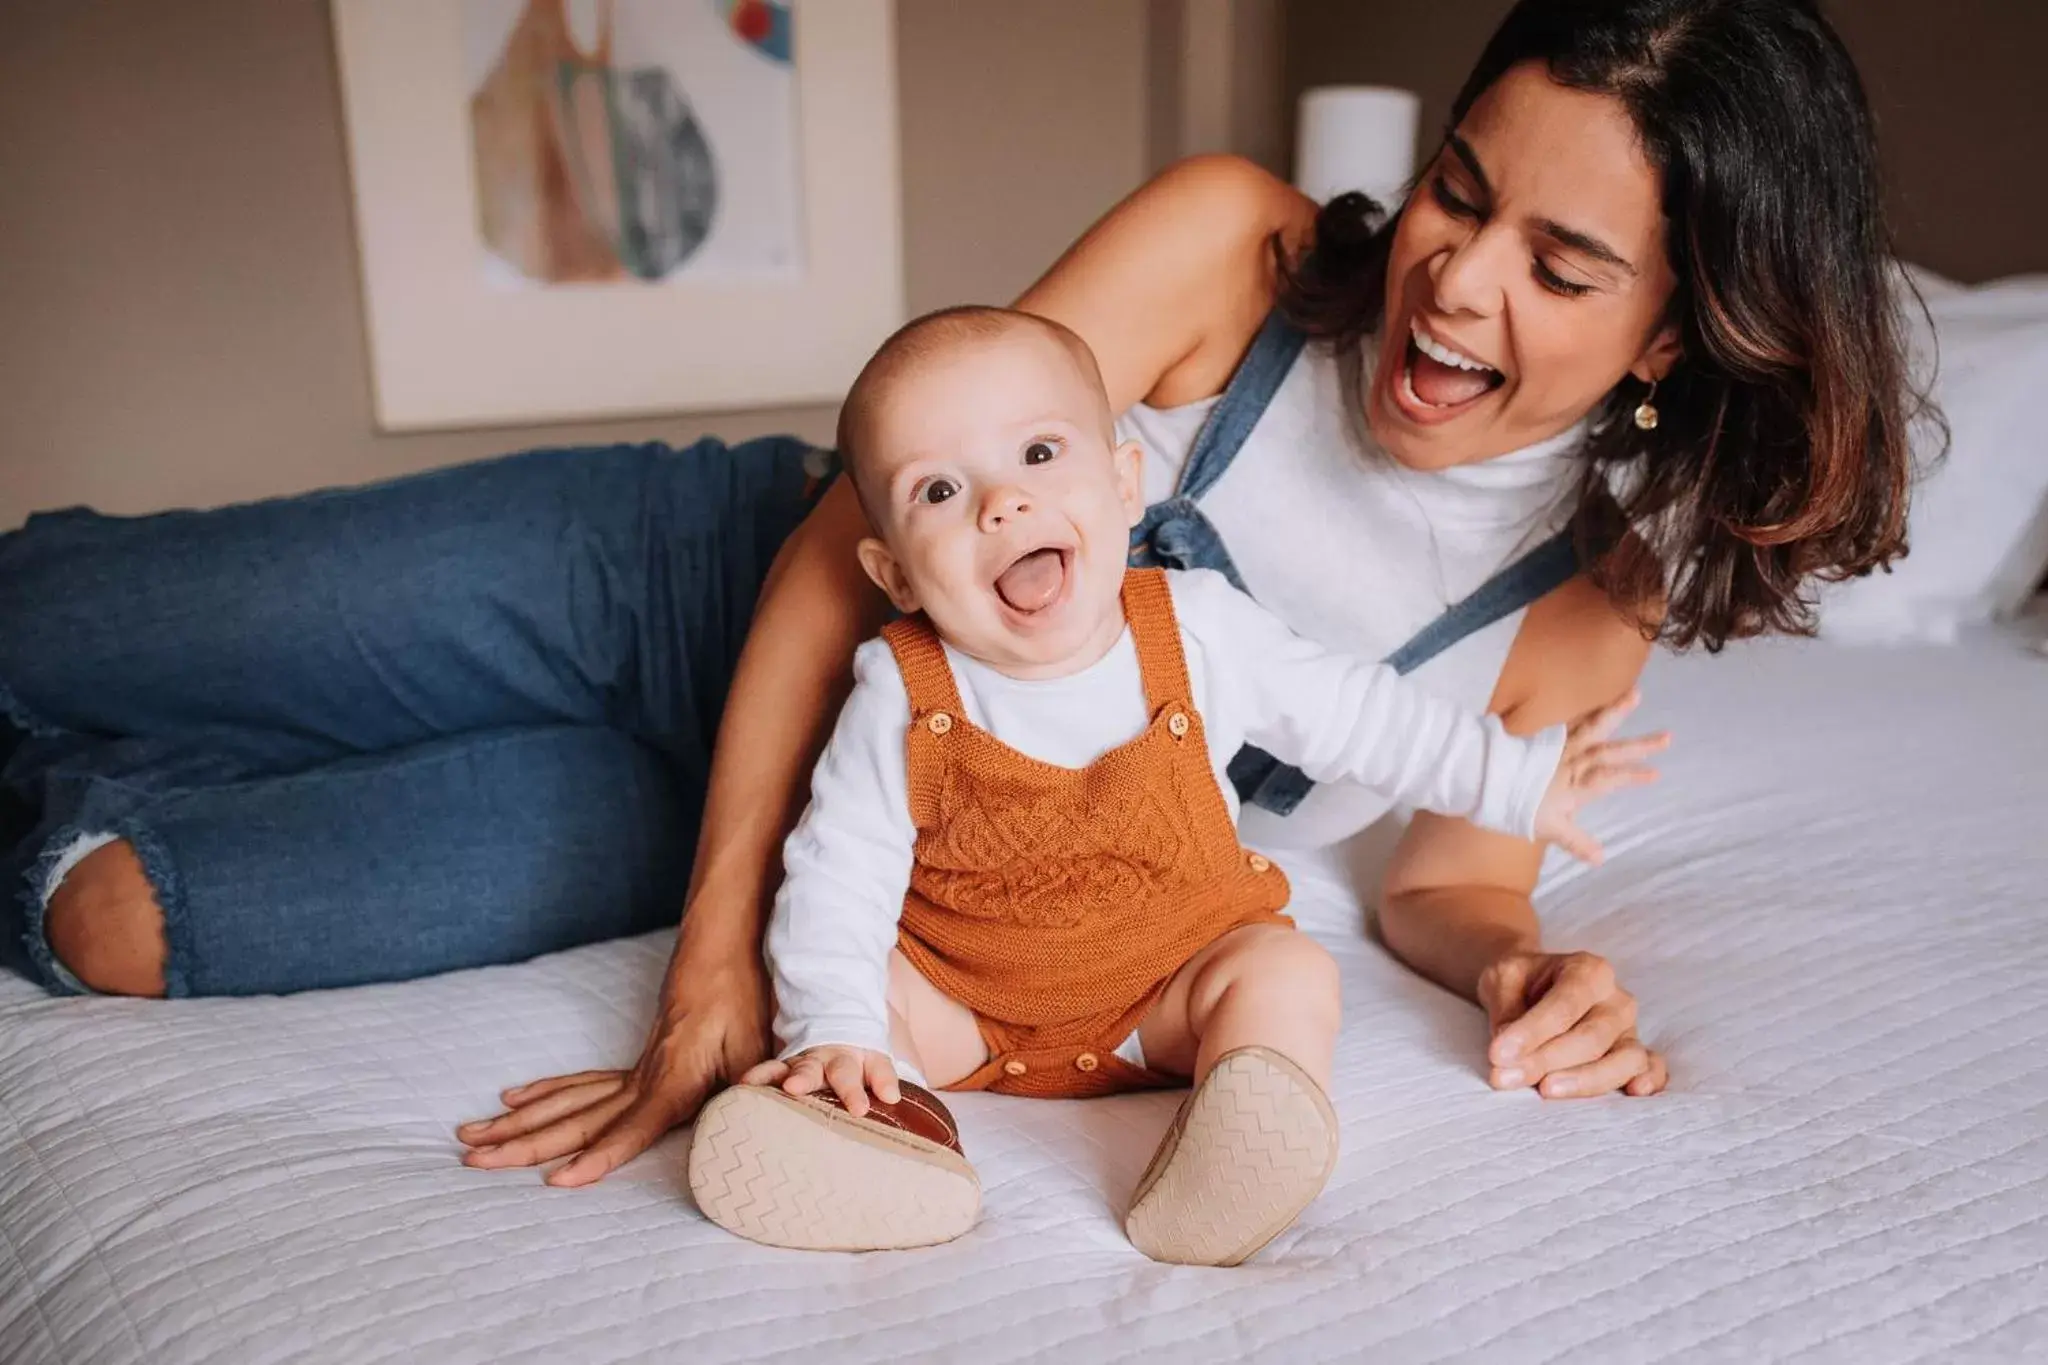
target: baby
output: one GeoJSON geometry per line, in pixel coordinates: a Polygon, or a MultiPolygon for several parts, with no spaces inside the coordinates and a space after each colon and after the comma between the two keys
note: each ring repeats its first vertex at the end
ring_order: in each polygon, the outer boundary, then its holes
{"type": "Polygon", "coordinates": [[[1627,704],[1526,741],[1403,680],[1388,669],[1301,640],[1217,573],[1126,569],[1128,534],[1143,512],[1137,448],[1116,443],[1104,385],[1087,346],[1061,325],[1009,310],[967,307],[915,320],[886,342],[853,385],[841,418],[838,447],[877,536],[859,546],[862,567],[906,615],[856,653],[854,688],[815,774],[811,804],[785,847],[786,877],[766,936],[783,1051],[705,1106],[689,1154],[690,1183],[706,1216],[739,1235],[780,1246],[866,1250],[931,1244],[959,1236],[977,1217],[980,1187],[935,1088],[1066,1098],[1196,1083],[1139,1182],[1124,1225],[1134,1245],[1159,1261],[1236,1265],[1284,1230],[1320,1191],[1336,1161],[1336,1119],[1325,1096],[1339,1021],[1338,974],[1330,957],[1283,914],[1289,884],[1279,867],[1239,845],[1229,759],[1250,742],[1322,781],[1351,780],[1413,805],[1598,857],[1572,816],[1588,798],[1646,777],[1632,762],[1657,742],[1606,743],[1627,704]]]}

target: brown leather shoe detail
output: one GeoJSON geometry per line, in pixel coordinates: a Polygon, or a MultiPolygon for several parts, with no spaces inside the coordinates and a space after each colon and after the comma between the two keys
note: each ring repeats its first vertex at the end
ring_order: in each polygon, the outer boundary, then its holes
{"type": "MultiPolygon", "coordinates": [[[[861,1117],[937,1144],[964,1156],[956,1122],[945,1105],[929,1090],[909,1082],[900,1082],[901,1099],[896,1105],[887,1104],[871,1095],[869,1110],[861,1117]]],[[[828,1090],[806,1097],[840,1109],[846,1108],[835,1094],[828,1090]]]]}

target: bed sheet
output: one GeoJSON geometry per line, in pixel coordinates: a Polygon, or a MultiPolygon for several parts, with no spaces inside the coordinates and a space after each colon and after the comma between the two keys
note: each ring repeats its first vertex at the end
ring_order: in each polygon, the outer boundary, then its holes
{"type": "Polygon", "coordinates": [[[956,1109],[987,1190],[983,1220],[962,1242],[926,1251],[864,1256],[785,1253],[727,1238],[689,1204],[680,1134],[599,1187],[554,1192],[529,1173],[478,1173],[457,1165],[452,1125],[488,1111],[503,1084],[631,1058],[664,957],[659,936],[415,983],[277,999],[195,1002],[52,1001],[0,979],[0,1360],[13,1365],[282,1361],[1023,1361],[1257,1361],[2036,1360],[2048,1357],[2048,667],[2010,635],[1986,634],[1955,648],[1865,652],[1827,645],[1755,645],[1653,664],[1644,719],[1680,730],[1665,783],[1597,820],[1613,860],[1596,873],[1554,868],[1539,899],[1553,941],[1609,954],[1643,1002],[1643,1032],[1669,1053],[1675,1084],[1663,1098],[1554,1104],[1485,1088],[1477,1012],[1403,972],[1360,933],[1360,912],[1331,868],[1297,867],[1298,910],[1340,957],[1348,1006],[1334,1094],[1345,1150],[1327,1194],[1257,1260],[1234,1271],[1157,1267],[1123,1242],[1117,1214],[1175,1103],[1162,1094],[1074,1104],[966,1097],[956,1109]]]}

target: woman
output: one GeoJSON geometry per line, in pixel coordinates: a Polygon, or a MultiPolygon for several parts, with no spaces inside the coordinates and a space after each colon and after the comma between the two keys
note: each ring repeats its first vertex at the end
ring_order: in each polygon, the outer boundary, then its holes
{"type": "MultiPolygon", "coordinates": [[[[1110,212],[1020,301],[1087,338],[1151,470],[1140,557],[1224,567],[1304,634],[1390,656],[1433,686],[1530,731],[1627,694],[1657,637],[1679,647],[1810,627],[1805,585],[1878,567],[1902,551],[1908,409],[1867,104],[1843,46],[1807,0],[1522,0],[1493,39],[1455,106],[1451,130],[1398,219],[1381,227],[1356,195],[1317,208],[1247,164],[1214,158],[1178,165],[1110,212]]],[[[192,518],[36,523],[0,548],[0,669],[42,818],[16,855],[29,875],[27,939],[44,979],[130,993],[291,988],[503,958],[642,925],[682,867],[662,839],[707,790],[680,938],[642,1057],[632,1070],[552,1078],[505,1093],[508,1113],[462,1130],[475,1166],[525,1165],[573,1156],[550,1180],[586,1184],[635,1155],[770,1047],[758,942],[786,831],[859,642],[883,620],[851,553],[864,525],[850,490],[834,485],[781,547],[737,651],[757,567],[806,505],[801,452],[782,446],[692,460],[636,451],[521,458],[377,489],[192,518]],[[141,594],[139,605],[78,586],[88,572],[141,594]]],[[[1379,897],[1382,935],[1407,965],[1487,1009],[1490,1082],[1553,1096],[1657,1092],[1666,1068],[1634,1034],[1635,1003],[1599,957],[1544,950],[1530,899],[1542,850],[1450,820],[1417,818],[1402,836],[1379,897]]],[[[1385,814],[1368,792],[1319,789],[1252,751],[1240,756],[1247,838],[1307,859],[1385,814]]]]}

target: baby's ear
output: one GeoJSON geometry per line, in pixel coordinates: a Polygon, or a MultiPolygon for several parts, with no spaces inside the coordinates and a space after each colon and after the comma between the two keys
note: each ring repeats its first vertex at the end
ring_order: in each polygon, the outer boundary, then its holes
{"type": "Polygon", "coordinates": [[[860,564],[872,581],[887,595],[898,610],[906,614],[920,610],[920,604],[897,559],[884,541],[875,537],[866,537],[858,544],[857,553],[860,564]]]}
{"type": "Polygon", "coordinates": [[[1125,441],[1114,448],[1112,456],[1116,468],[1120,498],[1127,516],[1127,524],[1135,528],[1143,518],[1145,509],[1142,469],[1143,451],[1136,441],[1125,441]]]}

